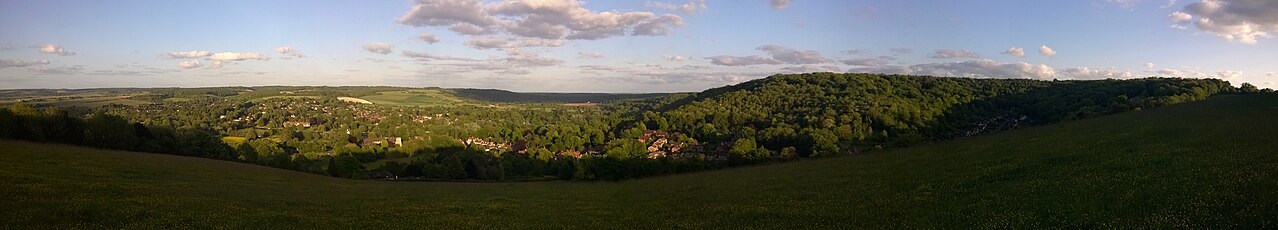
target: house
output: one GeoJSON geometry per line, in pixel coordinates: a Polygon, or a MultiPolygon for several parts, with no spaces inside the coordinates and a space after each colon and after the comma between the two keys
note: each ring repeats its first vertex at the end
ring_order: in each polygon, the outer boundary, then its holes
{"type": "Polygon", "coordinates": [[[663,139],[667,137],[668,133],[664,131],[654,130],[645,130],[642,135],[639,139],[642,142],[647,143],[654,140],[659,139],[663,139]]]}
{"type": "Polygon", "coordinates": [[[499,143],[487,141],[483,139],[475,137],[467,137],[463,142],[468,146],[472,146],[480,148],[486,151],[498,150],[503,149],[509,149],[511,146],[507,143],[499,143]]]}
{"type": "Polygon", "coordinates": [[[364,147],[373,146],[379,146],[386,142],[388,147],[402,147],[402,138],[398,137],[387,137],[383,138],[377,137],[369,137],[371,138],[366,138],[360,142],[360,146],[364,147]]]}
{"type": "Polygon", "coordinates": [[[284,127],[294,127],[298,126],[303,127],[311,127],[311,122],[309,121],[285,121],[283,124],[284,127]]]}

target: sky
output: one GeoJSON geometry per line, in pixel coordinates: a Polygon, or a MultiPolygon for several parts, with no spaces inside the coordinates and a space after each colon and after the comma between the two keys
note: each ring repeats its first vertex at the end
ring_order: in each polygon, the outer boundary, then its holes
{"type": "Polygon", "coordinates": [[[985,78],[1088,79],[1159,77],[1220,78],[1237,85],[1247,82],[1265,89],[1278,87],[1278,0],[1074,0],[1052,1],[998,0],[965,1],[881,0],[418,0],[356,1],[352,0],[210,1],[30,1],[0,0],[0,89],[35,88],[178,87],[290,85],[362,85],[501,89],[526,92],[679,92],[698,91],[783,73],[820,72],[883,73],[985,78]]]}

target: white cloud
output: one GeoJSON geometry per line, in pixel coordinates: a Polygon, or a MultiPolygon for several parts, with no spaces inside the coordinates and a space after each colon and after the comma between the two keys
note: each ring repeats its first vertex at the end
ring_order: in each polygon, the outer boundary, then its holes
{"type": "Polygon", "coordinates": [[[436,35],[429,33],[422,33],[417,37],[418,39],[426,42],[432,44],[439,42],[441,39],[436,35]]]}
{"type": "Polygon", "coordinates": [[[1085,67],[1081,67],[1079,68],[1064,68],[1057,72],[1056,76],[1061,78],[1080,79],[1126,79],[1136,77],[1131,71],[1111,69],[1093,69],[1085,67]]]}
{"type": "Polygon", "coordinates": [[[464,44],[467,46],[477,49],[504,49],[511,48],[534,47],[557,47],[565,45],[565,41],[560,39],[521,38],[509,37],[483,36],[471,36],[464,44]]]}
{"type": "Polygon", "coordinates": [[[373,43],[367,44],[362,46],[363,49],[369,52],[385,55],[393,52],[394,45],[391,44],[378,42],[379,43],[373,43]]]}
{"type": "Polygon", "coordinates": [[[578,57],[584,59],[594,59],[603,58],[604,54],[597,52],[578,52],[578,57]]]}
{"type": "Polygon", "coordinates": [[[511,48],[516,47],[510,43],[510,39],[493,37],[470,37],[465,43],[465,45],[478,49],[490,49],[511,48]]]}
{"type": "Polygon", "coordinates": [[[1183,12],[1177,11],[1169,15],[1173,22],[1172,28],[1183,29],[1187,29],[1187,24],[1192,20],[1193,16],[1183,12]]]}
{"type": "Polygon", "coordinates": [[[1019,57],[1024,57],[1025,53],[1023,49],[1021,48],[1016,47],[1012,47],[1007,50],[1003,52],[1003,54],[1007,54],[1019,57]]]}
{"type": "Polygon", "coordinates": [[[418,52],[414,51],[404,50],[405,51],[401,51],[401,55],[406,57],[415,58],[420,58],[431,59],[435,58],[435,56],[431,54],[424,52],[418,52]]]}
{"type": "Polygon", "coordinates": [[[245,53],[225,52],[222,52],[213,54],[207,59],[215,61],[229,61],[252,60],[268,60],[265,56],[259,53],[245,53]]]}
{"type": "Polygon", "coordinates": [[[938,59],[961,58],[981,58],[981,56],[974,52],[966,50],[937,49],[934,54],[928,57],[938,59]]]}
{"type": "Polygon", "coordinates": [[[85,72],[82,66],[78,65],[73,66],[69,66],[47,67],[36,67],[28,68],[28,70],[35,73],[44,74],[72,75],[75,74],[84,74],[85,72]]]}
{"type": "Polygon", "coordinates": [[[1058,53],[1051,48],[1045,45],[1042,45],[1039,49],[1039,53],[1044,56],[1051,57],[1055,56],[1058,53]]]}
{"type": "Polygon", "coordinates": [[[1171,69],[1167,68],[1169,69],[1163,69],[1155,71],[1151,71],[1154,73],[1165,76],[1170,77],[1185,77],[1186,75],[1185,71],[1180,70],[1176,69],[1171,69]]]}
{"type": "Polygon", "coordinates": [[[778,10],[786,8],[791,2],[791,0],[770,0],[770,3],[773,8],[778,10]]]}
{"type": "Polygon", "coordinates": [[[889,60],[870,58],[863,58],[859,59],[844,60],[840,62],[848,65],[857,66],[863,66],[872,67],[883,66],[889,64],[889,60]]]}
{"type": "Polygon", "coordinates": [[[1155,65],[1154,63],[1146,63],[1145,62],[1144,67],[1148,69],[1152,69],[1156,66],[1155,65]]]}
{"type": "Polygon", "coordinates": [[[1031,64],[1023,62],[1003,63],[987,59],[956,62],[921,64],[907,66],[888,66],[851,68],[848,72],[869,73],[900,74],[964,77],[989,78],[1020,78],[1043,79],[1054,79],[1057,73],[1055,69],[1043,64],[1031,64]]]}
{"type": "Polygon", "coordinates": [[[685,3],[679,4],[660,2],[649,1],[645,3],[645,6],[649,8],[654,8],[668,11],[673,12],[680,12],[684,14],[693,14],[703,12],[707,8],[705,0],[690,0],[685,3]]]}
{"type": "Polygon", "coordinates": [[[50,63],[48,60],[18,60],[4,59],[0,59],[0,68],[21,67],[28,67],[46,65],[50,63]]]}
{"type": "Polygon", "coordinates": [[[679,72],[652,71],[642,71],[629,74],[624,77],[616,77],[617,80],[629,81],[644,84],[660,84],[664,85],[675,84],[704,83],[711,83],[715,86],[720,86],[728,84],[735,84],[757,77],[766,75],[762,73],[756,74],[744,73],[722,72],[683,71],[679,72]]]}
{"type": "Polygon", "coordinates": [[[459,61],[463,61],[468,62],[479,61],[477,60],[468,58],[460,57],[439,56],[427,53],[428,52],[420,52],[405,50],[401,52],[401,56],[419,59],[444,60],[459,61]]]}
{"type": "Polygon", "coordinates": [[[531,66],[553,66],[561,64],[565,62],[556,58],[543,57],[534,53],[528,53],[516,48],[511,49],[507,49],[507,57],[501,60],[508,64],[515,66],[522,66],[526,67],[531,66]]]}
{"type": "Polygon", "coordinates": [[[812,50],[797,50],[776,45],[764,45],[757,48],[759,50],[769,53],[772,58],[778,61],[789,64],[818,64],[831,62],[833,61],[822,56],[819,52],[812,50]]]}
{"type": "Polygon", "coordinates": [[[208,56],[213,52],[207,51],[181,51],[177,52],[172,52],[166,53],[161,56],[171,59],[197,58],[199,58],[208,56]]]}
{"type": "Polygon", "coordinates": [[[1036,65],[1022,62],[1010,63],[1001,63],[991,60],[984,59],[982,60],[977,60],[958,62],[926,64],[912,66],[911,69],[914,74],[945,76],[976,77],[1001,78],[1019,78],[1050,79],[1055,76],[1055,71],[1053,68],[1043,64],[1036,65]]]}
{"type": "Polygon", "coordinates": [[[457,33],[471,36],[493,34],[500,34],[519,37],[552,40],[573,39],[594,40],[617,36],[656,36],[667,35],[675,28],[684,26],[682,18],[672,14],[659,15],[653,12],[633,11],[626,12],[616,11],[597,12],[583,7],[582,2],[575,0],[503,0],[492,2],[485,2],[477,0],[418,0],[412,8],[398,19],[401,24],[420,27],[445,27],[457,33]]]}
{"type": "Polygon", "coordinates": [[[1160,7],[1161,8],[1168,8],[1173,6],[1176,5],[1177,1],[1178,0],[1168,0],[1166,4],[1160,7]]]}
{"type": "Polygon", "coordinates": [[[785,67],[781,69],[783,72],[792,73],[799,73],[822,72],[841,72],[840,68],[834,66],[804,65],[794,66],[785,67]]]}
{"type": "Polygon", "coordinates": [[[798,65],[819,64],[834,62],[833,60],[823,57],[819,52],[812,50],[800,50],[774,45],[763,45],[755,49],[769,53],[769,57],[756,55],[744,56],[737,56],[723,55],[707,57],[713,64],[728,66],[739,66],[769,64],[794,64],[798,65]]]}
{"type": "Polygon", "coordinates": [[[1216,73],[1215,76],[1221,79],[1227,80],[1231,80],[1239,78],[1242,74],[1242,72],[1240,71],[1222,71],[1216,73]]]}
{"type": "Polygon", "coordinates": [[[1201,31],[1209,33],[1230,41],[1234,41],[1246,44],[1257,44],[1259,38],[1270,38],[1272,33],[1278,32],[1278,1],[1266,0],[1203,0],[1185,6],[1182,10],[1170,15],[1174,23],[1173,27],[1186,28],[1191,24],[1201,31]]]}
{"type": "Polygon", "coordinates": [[[298,58],[305,57],[303,53],[298,50],[288,47],[279,47],[275,49],[276,52],[283,55],[290,56],[298,58]]]}
{"type": "Polygon", "coordinates": [[[782,62],[766,57],[756,55],[746,56],[738,56],[720,55],[718,56],[706,57],[706,59],[711,60],[711,63],[716,65],[731,66],[763,65],[764,64],[782,64],[782,62]]]}
{"type": "Polygon", "coordinates": [[[188,69],[197,68],[202,66],[202,63],[198,60],[186,60],[188,61],[183,61],[178,63],[178,67],[184,69],[188,69]]]}
{"type": "Polygon", "coordinates": [[[225,64],[232,63],[237,61],[250,60],[269,60],[266,56],[259,53],[246,53],[224,52],[218,52],[220,53],[215,53],[209,56],[207,59],[212,61],[208,68],[222,68],[225,64]]]}
{"type": "Polygon", "coordinates": [[[1272,77],[1278,77],[1278,72],[1270,72],[1265,74],[1267,75],[1265,76],[1272,77]]]}
{"type": "Polygon", "coordinates": [[[907,54],[911,54],[913,51],[913,49],[905,48],[891,48],[889,51],[895,55],[907,54]]]}
{"type": "Polygon", "coordinates": [[[662,55],[663,59],[670,61],[680,62],[684,61],[688,59],[689,58],[685,56],[673,55],[662,55]]]}
{"type": "Polygon", "coordinates": [[[53,44],[45,44],[37,46],[36,47],[40,53],[49,54],[55,54],[63,56],[69,56],[76,55],[76,53],[65,50],[63,47],[53,44]]]}

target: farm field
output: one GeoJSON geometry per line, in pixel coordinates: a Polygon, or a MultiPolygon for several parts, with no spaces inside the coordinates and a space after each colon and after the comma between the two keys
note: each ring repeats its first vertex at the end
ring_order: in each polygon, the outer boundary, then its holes
{"type": "Polygon", "coordinates": [[[848,157],[828,158],[616,182],[393,182],[342,179],[218,160],[0,140],[0,205],[11,211],[0,219],[0,225],[20,229],[45,228],[185,228],[210,227],[269,229],[301,225],[337,228],[369,228],[419,226],[444,229],[503,228],[613,228],[629,226],[651,228],[941,228],[959,226],[982,228],[1276,228],[1278,223],[1278,156],[1277,125],[1269,120],[1278,114],[1278,95],[1220,96],[1204,101],[1029,128],[935,144],[848,157]]]}
{"type": "Polygon", "coordinates": [[[375,104],[398,106],[436,106],[449,107],[473,104],[462,99],[440,90],[421,89],[415,90],[389,91],[379,92],[375,94],[361,97],[360,98],[371,102],[375,104]]]}

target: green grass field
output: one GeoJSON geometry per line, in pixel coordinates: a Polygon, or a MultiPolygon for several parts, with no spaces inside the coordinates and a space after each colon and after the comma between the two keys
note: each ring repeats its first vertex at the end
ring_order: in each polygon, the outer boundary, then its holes
{"type": "Polygon", "coordinates": [[[296,96],[283,95],[279,96],[270,96],[258,98],[255,98],[248,101],[255,102],[259,102],[274,99],[320,99],[324,97],[318,96],[296,96]]]}
{"type": "Polygon", "coordinates": [[[379,92],[375,94],[361,97],[358,97],[373,102],[374,104],[398,106],[435,106],[448,107],[474,104],[441,90],[431,89],[419,89],[415,90],[387,91],[379,92]]]}
{"type": "MultiPolygon", "coordinates": [[[[132,99],[128,96],[105,96],[94,94],[87,94],[83,95],[74,95],[82,98],[69,98],[69,96],[56,96],[35,98],[43,100],[32,102],[26,102],[30,104],[46,104],[58,107],[69,107],[73,106],[88,107],[98,107],[111,104],[117,104],[129,106],[153,104],[150,102],[132,99]]],[[[18,102],[14,100],[8,100],[4,101],[0,101],[0,105],[6,106],[18,102]]]]}
{"type": "Polygon", "coordinates": [[[51,228],[196,228],[269,229],[314,226],[325,228],[417,228],[440,229],[508,228],[560,229],[639,228],[832,228],[836,229],[925,228],[1278,228],[1278,122],[1278,95],[1221,96],[1207,101],[1152,109],[857,156],[821,159],[616,182],[585,183],[560,181],[516,183],[400,182],[348,180],[215,160],[0,140],[0,207],[6,207],[0,225],[12,229],[51,228]]]}

